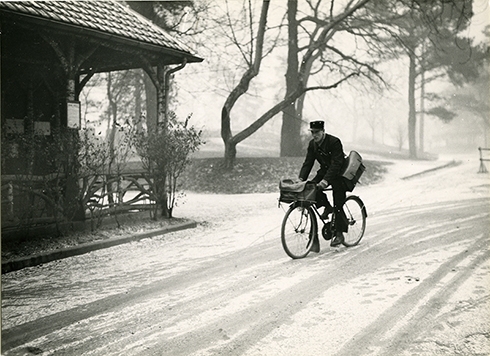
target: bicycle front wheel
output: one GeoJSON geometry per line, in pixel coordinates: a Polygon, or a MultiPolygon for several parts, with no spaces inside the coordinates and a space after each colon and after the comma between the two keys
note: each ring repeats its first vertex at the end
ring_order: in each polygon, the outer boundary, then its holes
{"type": "Polygon", "coordinates": [[[355,246],[359,243],[363,236],[365,231],[367,214],[364,204],[360,198],[356,196],[348,196],[343,206],[344,212],[347,218],[348,226],[348,231],[344,235],[344,240],[343,245],[347,247],[355,246]]]}
{"type": "Polygon", "coordinates": [[[286,213],[282,223],[281,234],[281,241],[284,249],[288,256],[294,259],[304,258],[310,251],[312,247],[314,239],[317,233],[317,225],[314,213],[311,207],[304,207],[292,205],[286,213]]]}

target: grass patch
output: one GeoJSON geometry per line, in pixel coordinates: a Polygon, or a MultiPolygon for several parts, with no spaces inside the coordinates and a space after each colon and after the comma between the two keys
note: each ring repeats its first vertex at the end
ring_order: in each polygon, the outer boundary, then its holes
{"type": "MultiPolygon", "coordinates": [[[[180,189],[189,192],[211,194],[235,194],[268,193],[278,192],[278,186],[280,178],[289,178],[298,176],[304,157],[278,157],[246,158],[236,158],[235,168],[230,172],[223,168],[223,158],[194,159],[180,178],[180,189]]],[[[359,184],[364,185],[372,184],[381,180],[386,171],[387,162],[364,160],[366,170],[362,176],[359,184]]],[[[320,166],[314,166],[311,177],[320,166]]]]}

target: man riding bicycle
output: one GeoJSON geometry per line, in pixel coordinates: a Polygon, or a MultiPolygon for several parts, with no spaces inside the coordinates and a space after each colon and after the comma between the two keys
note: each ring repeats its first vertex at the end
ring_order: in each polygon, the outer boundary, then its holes
{"type": "MultiPolygon", "coordinates": [[[[347,232],[347,226],[345,214],[342,208],[346,198],[346,189],[341,175],[345,160],[345,155],[343,151],[343,147],[340,139],[324,132],[324,121],[314,121],[310,123],[310,130],[313,138],[309,143],[305,160],[300,170],[299,179],[303,181],[307,180],[315,162],[315,160],[319,162],[320,168],[317,172],[316,176],[311,180],[317,184],[316,201],[318,207],[324,206],[326,210],[321,214],[322,219],[327,219],[329,213],[335,214],[335,235],[331,242],[331,246],[337,246],[343,243],[343,232],[347,232]],[[327,197],[323,191],[330,185],[333,191],[334,209],[329,203],[327,197]]],[[[316,237],[311,251],[319,252],[319,243],[316,237]]]]}

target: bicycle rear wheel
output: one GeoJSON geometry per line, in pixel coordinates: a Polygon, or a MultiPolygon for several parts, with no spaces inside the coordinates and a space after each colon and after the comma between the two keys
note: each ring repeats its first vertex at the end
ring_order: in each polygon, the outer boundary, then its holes
{"type": "Polygon", "coordinates": [[[359,243],[363,236],[365,231],[367,213],[364,204],[360,198],[356,196],[348,196],[343,206],[343,209],[347,218],[348,226],[348,232],[344,233],[344,240],[343,245],[347,247],[355,246],[359,243]]]}
{"type": "Polygon", "coordinates": [[[312,247],[314,238],[317,234],[317,222],[313,211],[311,207],[304,207],[291,205],[284,217],[281,230],[281,241],[284,249],[288,256],[294,259],[304,258],[310,251],[312,247]]]}

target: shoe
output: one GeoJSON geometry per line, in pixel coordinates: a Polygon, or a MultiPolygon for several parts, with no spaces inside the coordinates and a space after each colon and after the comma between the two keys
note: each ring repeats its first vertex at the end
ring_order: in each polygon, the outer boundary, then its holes
{"type": "Polygon", "coordinates": [[[327,220],[329,214],[333,213],[333,209],[331,205],[329,204],[326,206],[325,207],[324,211],[320,216],[322,220],[327,220]]]}
{"type": "Polygon", "coordinates": [[[337,232],[335,237],[331,240],[331,242],[330,246],[335,247],[341,245],[344,241],[343,233],[341,232],[337,232]]]}
{"type": "Polygon", "coordinates": [[[313,244],[311,249],[310,251],[317,253],[319,253],[320,249],[318,238],[319,237],[315,237],[313,240],[313,244]]]}

